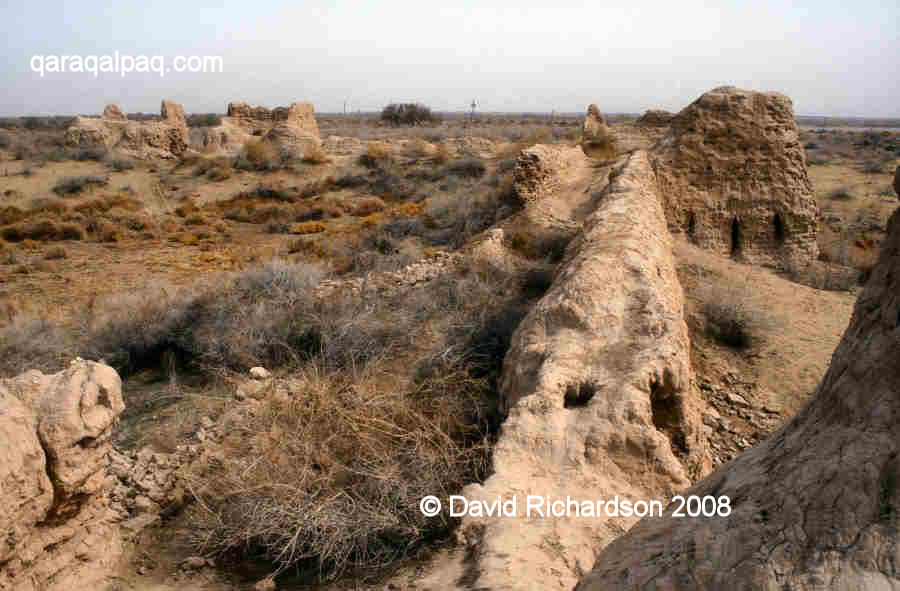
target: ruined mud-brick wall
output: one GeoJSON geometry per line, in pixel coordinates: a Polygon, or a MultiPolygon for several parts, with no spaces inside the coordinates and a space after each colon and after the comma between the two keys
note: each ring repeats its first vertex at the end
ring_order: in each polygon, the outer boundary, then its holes
{"type": "Polygon", "coordinates": [[[699,246],[751,262],[778,266],[809,263],[818,256],[817,237],[818,212],[790,99],[778,93],[761,93],[723,86],[707,92],[672,119],[669,130],[653,149],[652,161],[663,200],[670,231],[683,234],[699,246]]]}
{"type": "Polygon", "coordinates": [[[300,157],[313,147],[322,146],[312,103],[306,102],[296,102],[287,107],[277,107],[271,110],[263,107],[253,107],[242,101],[233,101],[228,104],[227,113],[218,126],[205,130],[202,141],[203,147],[210,151],[220,151],[230,155],[239,153],[248,142],[261,139],[271,142],[280,148],[300,157]]]}
{"type": "MultiPolygon", "coordinates": [[[[667,501],[672,493],[688,486],[691,477],[703,474],[709,467],[708,450],[700,429],[701,401],[692,385],[689,342],[683,314],[684,302],[671,250],[672,244],[646,152],[638,151],[616,172],[599,201],[598,209],[585,220],[581,233],[569,246],[550,289],[519,324],[505,359],[500,390],[501,405],[507,415],[493,453],[493,474],[482,484],[467,485],[462,494],[471,501],[492,501],[532,495],[579,499],[613,498],[667,501]]],[[[529,517],[523,513],[515,517],[465,518],[456,533],[470,550],[469,578],[464,588],[488,588],[500,591],[571,588],[591,566],[598,551],[635,521],[630,517],[529,517]]],[[[558,164],[555,158],[537,167],[529,165],[547,151],[531,149],[521,161],[520,176],[550,174],[558,164]]],[[[567,196],[528,183],[531,207],[541,199],[563,199],[567,196]]]]}
{"type": "Polygon", "coordinates": [[[850,324],[834,354],[829,369],[807,405],[767,441],[741,454],[732,462],[681,495],[731,499],[728,515],[673,517],[674,503],[663,518],[645,519],[602,551],[592,572],[583,579],[575,591],[692,591],[698,589],[742,591],[771,590],[821,591],[900,590],[900,363],[900,212],[895,212],[888,225],[888,235],[872,273],[857,301],[850,324]]]}
{"type": "Polygon", "coordinates": [[[75,117],[72,124],[66,131],[65,140],[70,147],[97,149],[107,152],[117,152],[138,158],[158,157],[171,159],[179,156],[187,150],[189,142],[188,129],[183,109],[181,105],[165,99],[161,105],[161,121],[129,121],[122,113],[116,105],[107,105],[101,117],[75,117]]]}

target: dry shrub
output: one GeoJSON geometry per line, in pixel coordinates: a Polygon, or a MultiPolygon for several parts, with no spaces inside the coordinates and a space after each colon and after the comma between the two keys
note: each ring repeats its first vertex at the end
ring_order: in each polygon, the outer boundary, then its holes
{"type": "Polygon", "coordinates": [[[304,234],[318,233],[325,232],[326,228],[323,223],[315,221],[308,222],[301,222],[295,223],[290,226],[290,233],[303,235],[304,234]]]}
{"type": "MultiPolygon", "coordinates": [[[[452,525],[446,511],[436,518],[423,518],[417,504],[425,493],[444,497],[484,474],[488,450],[484,438],[497,423],[495,394],[500,371],[512,334],[528,305],[506,295],[514,292],[503,278],[472,272],[430,283],[412,295],[354,298],[339,292],[320,299],[297,298],[291,289],[240,308],[242,321],[229,329],[245,335],[297,327],[307,331],[295,337],[294,351],[305,350],[313,354],[283,384],[283,394],[268,395],[251,413],[238,409],[221,420],[228,435],[214,454],[218,461],[194,464],[191,489],[201,502],[190,506],[191,532],[201,551],[216,553],[236,551],[268,557],[277,572],[292,566],[311,566],[324,576],[340,573],[343,568],[380,566],[415,549],[421,542],[447,532],[452,525]],[[410,335],[424,333],[434,338],[411,347],[410,335]]],[[[220,290],[219,299],[231,292],[220,290]]]]}
{"type": "Polygon", "coordinates": [[[615,159],[618,153],[618,141],[613,131],[609,128],[605,126],[601,126],[596,135],[591,138],[585,138],[582,142],[582,148],[585,154],[592,158],[605,161],[615,159]]]}
{"type": "Polygon", "coordinates": [[[436,164],[443,164],[447,163],[450,159],[450,155],[449,150],[447,146],[444,142],[439,142],[436,146],[436,151],[434,156],[434,160],[436,164]]]}
{"type": "Polygon", "coordinates": [[[287,249],[289,254],[300,254],[319,259],[324,259],[328,257],[328,252],[318,241],[304,238],[297,238],[290,242],[287,249]]]}
{"type": "Polygon", "coordinates": [[[328,163],[331,161],[320,144],[313,144],[306,149],[302,162],[313,165],[319,165],[328,163]]]}
{"type": "Polygon", "coordinates": [[[388,145],[381,142],[370,142],[367,146],[366,150],[358,159],[359,164],[368,168],[382,168],[389,165],[393,159],[392,154],[388,145]]]}
{"type": "Polygon", "coordinates": [[[513,230],[504,234],[504,241],[506,246],[526,258],[532,260],[546,260],[552,263],[560,262],[571,239],[571,235],[566,233],[562,234],[556,234],[548,233],[542,234],[529,230],[513,230]]]}
{"type": "Polygon", "coordinates": [[[84,237],[84,231],[82,227],[76,224],[70,223],[63,223],[58,228],[58,239],[63,240],[82,240],[84,237]]]}
{"type": "Polygon", "coordinates": [[[251,169],[261,171],[273,170],[277,168],[279,163],[278,152],[276,148],[271,142],[263,140],[251,140],[246,143],[240,156],[235,164],[236,168],[244,168],[240,161],[244,160],[249,164],[251,169]]]}
{"type": "Polygon", "coordinates": [[[85,236],[81,227],[75,224],[59,224],[45,219],[13,226],[8,226],[0,230],[0,236],[8,242],[37,241],[72,240],[81,240],[85,236]]]}
{"type": "Polygon", "coordinates": [[[57,195],[64,196],[77,195],[87,188],[102,187],[108,185],[108,180],[102,177],[87,175],[73,177],[66,177],[60,180],[52,189],[57,195]]]}
{"type": "Polygon", "coordinates": [[[107,159],[107,163],[111,169],[117,172],[121,172],[134,169],[136,165],[134,161],[123,156],[117,155],[110,155],[107,159]]]}
{"type": "Polygon", "coordinates": [[[59,259],[63,259],[67,257],[67,251],[61,246],[54,246],[49,249],[45,254],[44,258],[48,260],[59,259]]]}
{"type": "Polygon", "coordinates": [[[415,138],[407,144],[406,150],[408,155],[412,158],[422,158],[428,156],[429,152],[429,144],[422,138],[415,138]]]}
{"type": "Polygon", "coordinates": [[[187,226],[205,225],[208,221],[201,215],[196,214],[190,216],[185,219],[184,224],[187,226]]]}
{"type": "Polygon", "coordinates": [[[296,222],[316,221],[328,218],[337,218],[343,216],[344,210],[335,200],[329,199],[321,199],[310,203],[305,203],[297,204],[293,210],[293,220],[296,222]]]}
{"type": "Polygon", "coordinates": [[[28,217],[28,213],[15,206],[7,206],[0,208],[0,225],[9,225],[22,220],[28,217]]]}
{"type": "Polygon", "coordinates": [[[174,210],[174,212],[178,217],[185,218],[200,211],[200,208],[191,200],[190,200],[178,206],[174,210]]]}
{"type": "Polygon", "coordinates": [[[728,286],[717,283],[710,284],[702,293],[700,311],[705,321],[705,333],[720,344],[735,349],[747,349],[761,339],[774,325],[770,316],[754,302],[751,291],[751,286],[749,282],[728,286]]]}
{"type": "Polygon", "coordinates": [[[448,165],[443,169],[445,174],[463,178],[477,179],[483,177],[486,171],[486,167],[482,161],[474,158],[460,160],[448,165]]]}
{"type": "Polygon", "coordinates": [[[84,215],[95,215],[107,212],[114,208],[119,208],[128,211],[137,211],[143,208],[144,204],[136,198],[121,195],[111,195],[96,199],[84,202],[74,206],[74,211],[84,215]]]}
{"type": "Polygon", "coordinates": [[[829,200],[848,201],[853,200],[854,196],[848,187],[840,187],[842,188],[837,188],[829,192],[826,196],[829,200]]]}
{"type": "Polygon", "coordinates": [[[352,202],[352,208],[351,212],[353,216],[363,217],[383,211],[386,207],[384,201],[378,197],[372,196],[364,196],[357,199],[352,202]]]}
{"type": "Polygon", "coordinates": [[[193,514],[204,551],[220,552],[253,546],[260,548],[279,570],[306,561],[316,561],[325,575],[336,573],[349,565],[381,565],[402,554],[405,546],[447,530],[447,518],[425,518],[419,510],[419,499],[429,494],[445,498],[470,477],[472,464],[482,460],[482,448],[464,445],[472,430],[470,419],[475,402],[465,399],[474,392],[472,387],[448,391],[447,385],[470,379],[464,375],[421,383],[384,374],[388,368],[371,362],[365,370],[338,374],[312,367],[300,373],[291,385],[292,394],[284,398],[269,397],[252,413],[234,413],[226,424],[229,435],[222,444],[227,451],[219,465],[194,473],[195,493],[202,499],[193,514]]]}

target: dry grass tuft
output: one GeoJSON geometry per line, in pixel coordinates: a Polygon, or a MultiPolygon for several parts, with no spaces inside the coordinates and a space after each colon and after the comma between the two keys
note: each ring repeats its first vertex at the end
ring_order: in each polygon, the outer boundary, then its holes
{"type": "Polygon", "coordinates": [[[323,223],[315,221],[310,221],[308,222],[300,222],[292,224],[289,229],[291,234],[301,234],[299,235],[326,232],[326,227],[323,223]]]}
{"type": "Polygon", "coordinates": [[[592,158],[603,161],[614,160],[618,154],[618,141],[613,131],[607,127],[601,127],[596,136],[582,141],[582,148],[586,155],[592,158]]]}
{"type": "Polygon", "coordinates": [[[307,149],[302,160],[305,164],[318,165],[325,164],[331,162],[323,148],[318,144],[314,144],[307,149]]]}
{"type": "Polygon", "coordinates": [[[69,196],[79,194],[86,189],[105,186],[109,183],[107,179],[99,176],[84,175],[75,177],[66,177],[57,182],[53,188],[53,192],[60,196],[69,196]]]}
{"type": "Polygon", "coordinates": [[[394,160],[390,148],[387,144],[380,142],[370,142],[367,146],[366,150],[359,158],[359,164],[368,168],[383,168],[387,166],[394,160]]]}
{"type": "Polygon", "coordinates": [[[436,146],[436,151],[434,157],[434,162],[439,165],[446,164],[450,159],[450,155],[449,150],[447,146],[444,142],[439,142],[436,146]]]}
{"type": "Polygon", "coordinates": [[[738,350],[747,349],[756,343],[764,334],[772,330],[772,320],[766,312],[754,304],[750,293],[751,285],[745,284],[728,287],[713,283],[708,287],[707,292],[702,298],[703,304],[700,311],[705,319],[705,330],[707,335],[720,344],[738,350]]]}
{"type": "Polygon", "coordinates": [[[251,140],[246,143],[241,153],[236,160],[234,164],[234,168],[262,171],[269,171],[277,169],[280,163],[277,150],[274,144],[268,141],[262,140],[251,140]]]}
{"type": "Polygon", "coordinates": [[[47,250],[44,256],[45,259],[50,260],[59,259],[63,259],[67,258],[67,252],[64,247],[60,246],[54,246],[47,250]]]}
{"type": "Polygon", "coordinates": [[[351,213],[354,216],[363,217],[378,213],[385,210],[386,206],[383,200],[378,197],[372,196],[363,196],[353,201],[351,213]]]}

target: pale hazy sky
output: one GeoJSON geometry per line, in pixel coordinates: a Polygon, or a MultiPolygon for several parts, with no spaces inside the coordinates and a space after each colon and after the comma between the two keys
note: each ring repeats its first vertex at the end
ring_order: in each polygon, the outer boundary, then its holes
{"type": "Polygon", "coordinates": [[[654,107],[677,111],[708,89],[727,84],[758,90],[777,90],[792,97],[797,114],[845,116],[900,117],[900,2],[896,0],[748,0],[744,1],[650,0],[576,2],[377,0],[214,2],[198,0],[130,2],[6,0],[0,6],[0,30],[7,42],[0,69],[7,90],[0,95],[0,115],[99,113],[106,103],[116,103],[125,111],[157,112],[163,96],[184,104],[186,112],[223,112],[229,99],[272,107],[310,99],[318,111],[341,111],[346,100],[352,109],[377,110],[390,101],[421,101],[436,110],[464,110],[474,97],[484,111],[582,111],[593,101],[605,112],[638,112],[654,107]],[[159,74],[47,73],[42,79],[29,65],[33,55],[104,55],[116,52],[138,56],[222,55],[223,73],[159,74]]]}

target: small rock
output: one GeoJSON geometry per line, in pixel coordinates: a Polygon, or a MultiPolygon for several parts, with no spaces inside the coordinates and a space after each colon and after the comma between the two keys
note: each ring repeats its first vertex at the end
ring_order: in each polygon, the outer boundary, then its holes
{"type": "Polygon", "coordinates": [[[136,534],[159,519],[157,515],[148,513],[140,515],[121,523],[122,529],[129,533],[136,534]]]}
{"type": "Polygon", "coordinates": [[[749,406],[749,404],[745,398],[738,394],[729,391],[728,396],[728,400],[734,404],[737,404],[745,406],[749,406]]]}
{"type": "Polygon", "coordinates": [[[215,422],[210,418],[207,416],[205,416],[200,419],[200,423],[202,427],[206,429],[210,429],[215,426],[215,422]]]}
{"type": "Polygon", "coordinates": [[[250,368],[250,376],[255,379],[259,380],[263,380],[267,379],[271,377],[271,373],[263,367],[257,367],[250,368]]]}
{"type": "Polygon", "coordinates": [[[277,588],[273,579],[269,577],[261,580],[257,582],[254,586],[254,591],[273,591],[277,588]]]}
{"type": "Polygon", "coordinates": [[[134,499],[134,504],[136,512],[140,514],[143,513],[158,513],[159,506],[146,496],[140,495],[134,499]]]}
{"type": "Polygon", "coordinates": [[[207,565],[206,559],[202,557],[197,556],[193,556],[186,559],[181,563],[181,567],[186,570],[197,570],[202,568],[207,565]]]}

